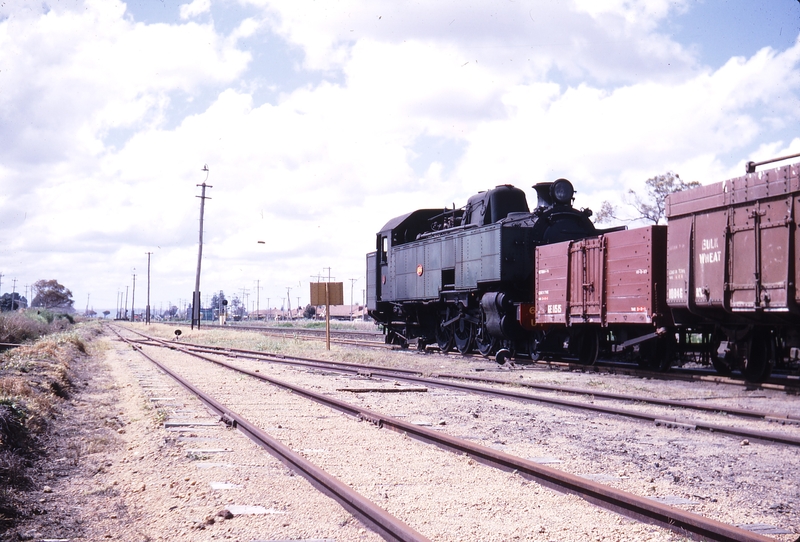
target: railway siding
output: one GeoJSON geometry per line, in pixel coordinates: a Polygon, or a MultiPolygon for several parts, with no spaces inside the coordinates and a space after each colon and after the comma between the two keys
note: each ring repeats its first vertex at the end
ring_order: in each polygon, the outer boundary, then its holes
{"type": "MultiPolygon", "coordinates": [[[[698,501],[709,500],[711,503],[720,501],[712,496],[705,496],[701,495],[698,497],[687,496],[665,494],[667,495],[655,495],[654,498],[659,499],[665,499],[670,502],[683,502],[679,500],[683,498],[688,506],[697,506],[698,501]]],[[[617,476],[616,474],[610,474],[606,472],[599,472],[582,473],[588,478],[599,476],[600,477],[610,477],[610,479],[619,478],[617,479],[624,481],[633,477],[632,476],[626,475],[617,476]]],[[[448,430],[454,425],[444,417],[437,422],[436,420],[430,421],[422,420],[418,420],[418,422],[438,426],[442,421],[444,426],[440,428],[443,430],[448,430]]],[[[255,370],[267,371],[263,363],[259,364],[258,362],[247,362],[250,363],[255,363],[254,367],[262,367],[255,370]]],[[[504,442],[493,442],[490,446],[505,446],[508,444],[504,442]]],[[[567,426],[574,422],[565,421],[562,425],[567,426]]],[[[326,390],[326,393],[335,393],[335,390],[326,390]]],[[[318,384],[315,385],[325,388],[325,386],[318,384]]],[[[304,372],[301,374],[308,374],[310,373],[304,372]]],[[[327,380],[331,380],[330,375],[327,380]]],[[[431,393],[422,395],[432,395],[431,393]]],[[[503,426],[508,425],[503,422],[503,426]]],[[[364,377],[356,377],[360,379],[364,377]]],[[[382,396],[387,394],[379,394],[382,396]]],[[[341,388],[341,383],[338,383],[341,388]]],[[[745,514],[745,520],[747,514],[745,514]]],[[[736,445],[738,448],[738,443],[736,445]]]]}

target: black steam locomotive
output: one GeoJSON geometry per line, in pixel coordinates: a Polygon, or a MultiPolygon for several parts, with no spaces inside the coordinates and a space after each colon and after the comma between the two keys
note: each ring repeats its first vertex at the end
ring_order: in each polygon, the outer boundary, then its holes
{"type": "MultiPolygon", "coordinates": [[[[535,250],[537,246],[588,237],[600,233],[589,219],[592,211],[575,209],[572,204],[575,189],[567,179],[534,185],[539,201],[531,212],[524,192],[508,184],[472,196],[462,209],[421,209],[390,220],[377,235],[376,251],[367,255],[367,304],[370,316],[385,327],[387,342],[407,347],[409,339],[417,339],[418,349],[434,343],[444,352],[454,349],[464,354],[474,349],[487,356],[501,350],[501,356],[534,352],[531,335],[520,326],[516,314],[518,302],[533,299],[535,250]]],[[[571,335],[573,350],[580,348],[578,333],[571,335]]]]}

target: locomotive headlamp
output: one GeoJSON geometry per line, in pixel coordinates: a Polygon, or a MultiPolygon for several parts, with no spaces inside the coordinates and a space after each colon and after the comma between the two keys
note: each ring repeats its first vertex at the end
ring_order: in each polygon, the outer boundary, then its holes
{"type": "Polygon", "coordinates": [[[556,202],[562,204],[570,204],[574,194],[574,189],[570,181],[562,178],[555,181],[551,187],[551,195],[556,202]]]}

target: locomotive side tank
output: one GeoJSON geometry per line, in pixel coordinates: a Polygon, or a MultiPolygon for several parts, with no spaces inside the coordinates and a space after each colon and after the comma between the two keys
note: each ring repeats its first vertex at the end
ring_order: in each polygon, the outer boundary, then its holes
{"type": "Polygon", "coordinates": [[[464,354],[476,348],[486,356],[500,348],[528,351],[527,336],[517,322],[514,303],[532,299],[535,246],[594,235],[595,229],[589,218],[591,212],[572,208],[574,189],[569,181],[560,179],[554,182],[536,184],[537,207],[531,212],[524,192],[508,184],[472,196],[462,209],[421,209],[389,221],[376,236],[376,251],[367,255],[367,304],[370,315],[384,326],[387,341],[405,346],[411,338],[418,338],[418,348],[434,342],[445,352],[455,347],[464,354]]]}

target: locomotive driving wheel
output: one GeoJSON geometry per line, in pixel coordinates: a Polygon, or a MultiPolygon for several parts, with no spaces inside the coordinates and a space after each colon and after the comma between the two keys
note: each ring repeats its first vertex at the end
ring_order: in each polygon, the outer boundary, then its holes
{"type": "Polygon", "coordinates": [[[484,357],[488,357],[496,351],[498,343],[497,338],[490,335],[484,325],[482,326],[476,331],[475,344],[480,354],[484,357]]]}
{"type": "Polygon", "coordinates": [[[453,324],[454,339],[457,350],[463,355],[468,354],[473,348],[475,341],[476,332],[475,327],[472,323],[467,321],[462,318],[453,324]]]}
{"type": "Polygon", "coordinates": [[[441,352],[444,353],[450,352],[454,346],[454,337],[452,324],[447,326],[443,325],[449,318],[449,311],[446,311],[441,322],[436,325],[435,336],[438,346],[441,352]]]}

